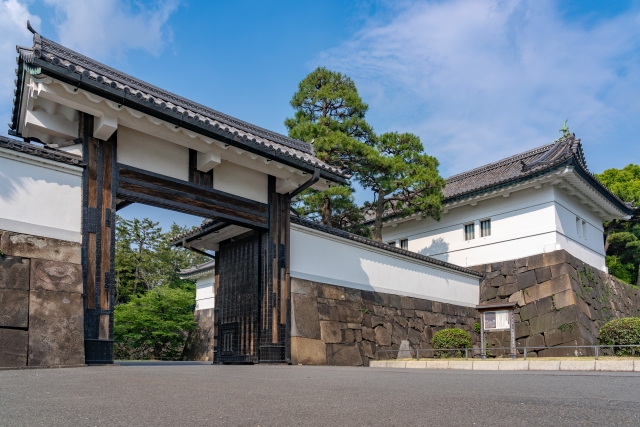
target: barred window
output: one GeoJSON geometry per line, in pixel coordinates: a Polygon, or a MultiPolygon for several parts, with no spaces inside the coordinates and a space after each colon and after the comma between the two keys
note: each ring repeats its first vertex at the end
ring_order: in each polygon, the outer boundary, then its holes
{"type": "Polygon", "coordinates": [[[582,236],[586,241],[587,237],[587,225],[586,221],[583,220],[582,223],[582,236]]]}
{"type": "Polygon", "coordinates": [[[481,237],[486,237],[491,235],[491,223],[490,219],[488,219],[480,222],[481,233],[481,237]]]}
{"type": "Polygon", "coordinates": [[[474,225],[475,224],[472,223],[464,225],[464,228],[465,240],[471,240],[475,238],[474,229],[474,225]]]}
{"type": "Polygon", "coordinates": [[[404,239],[400,240],[400,245],[401,249],[408,250],[408,239],[404,239]]]}
{"type": "Polygon", "coordinates": [[[393,246],[395,247],[396,245],[396,241],[391,241],[387,243],[388,245],[393,246]]]}
{"type": "Polygon", "coordinates": [[[576,217],[576,230],[578,237],[582,237],[582,232],[581,219],[578,217],[576,217]]]}

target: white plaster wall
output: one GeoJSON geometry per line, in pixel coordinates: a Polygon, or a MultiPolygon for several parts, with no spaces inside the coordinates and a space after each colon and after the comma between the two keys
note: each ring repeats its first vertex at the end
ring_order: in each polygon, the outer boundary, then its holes
{"type": "Polygon", "coordinates": [[[249,199],[264,203],[268,203],[268,175],[264,173],[251,169],[223,160],[221,164],[214,169],[214,189],[240,196],[249,199]]]}
{"type": "Polygon", "coordinates": [[[81,242],[81,168],[46,160],[0,148],[0,229],[21,233],[75,242],[81,242]]]}
{"type": "Polygon", "coordinates": [[[407,238],[409,250],[463,266],[471,266],[520,258],[563,248],[580,259],[597,268],[604,269],[605,264],[602,220],[573,197],[562,190],[552,186],[545,186],[540,189],[531,188],[512,193],[507,199],[501,196],[480,202],[477,206],[464,206],[452,209],[438,222],[430,218],[419,221],[411,220],[400,224],[396,227],[384,227],[383,232],[383,241],[388,242],[407,238]],[[491,236],[480,238],[480,221],[484,219],[491,219],[491,236]],[[576,216],[586,221],[587,230],[586,238],[578,236],[575,222],[576,216]],[[464,225],[472,222],[475,227],[475,239],[468,241],[464,237],[464,225]]]}
{"type": "Polygon", "coordinates": [[[464,206],[450,210],[439,222],[429,218],[418,221],[413,220],[401,223],[396,227],[384,227],[383,232],[383,241],[387,242],[399,239],[408,239],[409,250],[463,266],[469,266],[519,258],[543,252],[546,245],[556,245],[554,196],[553,188],[542,188],[537,190],[532,188],[513,193],[507,198],[499,197],[480,202],[477,206],[464,206]],[[480,221],[484,219],[491,219],[491,236],[480,237],[480,221]],[[475,236],[473,240],[465,241],[463,225],[474,222],[475,236]]]}
{"type": "Polygon", "coordinates": [[[479,300],[479,278],[451,270],[438,267],[423,261],[416,260],[352,241],[293,224],[291,224],[291,276],[298,278],[357,289],[389,293],[433,300],[467,306],[475,306],[479,300]]]}
{"type": "Polygon", "coordinates": [[[189,149],[184,147],[124,126],[119,126],[117,132],[117,161],[124,164],[186,181],[188,181],[189,149]]]}
{"type": "Polygon", "coordinates": [[[213,273],[210,275],[204,276],[197,278],[196,283],[196,311],[201,310],[213,308],[215,307],[214,303],[215,299],[214,290],[214,284],[215,276],[213,273]]]}

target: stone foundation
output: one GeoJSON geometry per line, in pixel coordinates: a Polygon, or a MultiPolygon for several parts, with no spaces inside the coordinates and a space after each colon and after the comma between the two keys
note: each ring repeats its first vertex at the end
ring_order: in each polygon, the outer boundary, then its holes
{"type": "Polygon", "coordinates": [[[186,342],[183,357],[184,360],[204,361],[213,361],[215,348],[215,334],[214,325],[215,317],[214,308],[198,310],[194,313],[197,324],[196,328],[191,334],[186,342]]]}
{"type": "MultiPolygon", "coordinates": [[[[527,357],[544,356],[590,355],[590,349],[536,349],[539,347],[597,345],[599,328],[610,320],[617,317],[640,316],[640,290],[586,264],[564,250],[560,250],[516,260],[470,267],[486,274],[480,285],[480,303],[489,303],[510,301],[518,303],[515,312],[517,347],[527,347],[527,357]]],[[[509,332],[487,333],[489,347],[508,347],[509,332]]],[[[491,353],[499,356],[504,352],[495,350],[491,353]]]]}
{"type": "Polygon", "coordinates": [[[61,365],[77,365],[85,363],[81,256],[81,245],[76,243],[15,233],[0,230],[0,367],[44,366],[61,365]]]}
{"type": "MultiPolygon", "coordinates": [[[[412,348],[431,349],[431,339],[434,333],[441,329],[454,327],[464,329],[471,333],[475,342],[480,340],[474,329],[478,314],[474,308],[403,296],[352,289],[293,278],[291,282],[292,310],[291,351],[292,363],[298,364],[359,366],[368,366],[370,360],[375,358],[376,350],[399,350],[403,342],[412,348]]],[[[388,355],[395,357],[397,352],[388,355]]]]}

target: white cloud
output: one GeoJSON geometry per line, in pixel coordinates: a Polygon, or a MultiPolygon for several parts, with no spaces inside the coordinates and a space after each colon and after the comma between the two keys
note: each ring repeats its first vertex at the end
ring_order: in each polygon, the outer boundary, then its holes
{"type": "MultiPolygon", "coordinates": [[[[13,59],[17,56],[16,49],[16,45],[32,46],[32,34],[27,30],[26,25],[27,20],[31,20],[32,25],[40,26],[40,22],[39,18],[30,14],[27,7],[16,0],[0,1],[0,49],[0,94],[1,106],[10,111],[11,108],[10,103],[13,96],[15,74],[14,71],[17,67],[16,63],[13,59]]],[[[9,117],[9,111],[2,115],[8,123],[9,117]]],[[[5,126],[1,122],[0,126],[5,126]]]]}
{"type": "Polygon", "coordinates": [[[54,23],[58,33],[58,41],[63,45],[97,58],[121,57],[128,49],[141,49],[156,55],[161,52],[170,36],[170,30],[166,25],[169,18],[178,5],[178,0],[167,0],[158,2],[154,7],[148,8],[141,3],[127,0],[43,0],[47,4],[54,7],[55,11],[54,23]]]}
{"type": "Polygon", "coordinates": [[[567,21],[558,13],[555,3],[550,0],[455,0],[419,2],[407,5],[392,19],[373,21],[345,43],[318,56],[317,63],[346,72],[355,79],[363,96],[370,104],[370,119],[379,131],[397,130],[414,132],[421,136],[427,151],[442,160],[444,174],[456,173],[551,141],[559,135],[556,131],[565,119],[569,119],[570,128],[588,144],[588,154],[602,152],[602,156],[589,157],[591,165],[611,158],[614,149],[629,149],[640,155],[637,144],[630,146],[629,136],[638,134],[637,116],[640,111],[640,13],[632,10],[618,16],[593,22],[567,21]]]}

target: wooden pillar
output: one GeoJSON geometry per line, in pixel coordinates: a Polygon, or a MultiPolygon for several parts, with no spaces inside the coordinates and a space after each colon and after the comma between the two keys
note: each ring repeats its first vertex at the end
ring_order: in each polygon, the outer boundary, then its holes
{"type": "Polygon", "coordinates": [[[83,261],[83,278],[85,310],[84,314],[85,328],[85,363],[101,364],[113,362],[113,295],[115,240],[115,189],[116,133],[107,142],[93,137],[93,116],[80,112],[80,138],[82,139],[84,159],[87,165],[83,177],[83,225],[82,229],[83,239],[82,253],[83,261]]]}
{"type": "Polygon", "coordinates": [[[268,188],[269,194],[269,231],[263,235],[262,256],[262,264],[263,268],[261,292],[261,324],[260,347],[260,361],[269,362],[287,362],[288,337],[290,294],[288,253],[289,243],[289,205],[288,196],[275,192],[275,177],[270,176],[268,188]]]}

